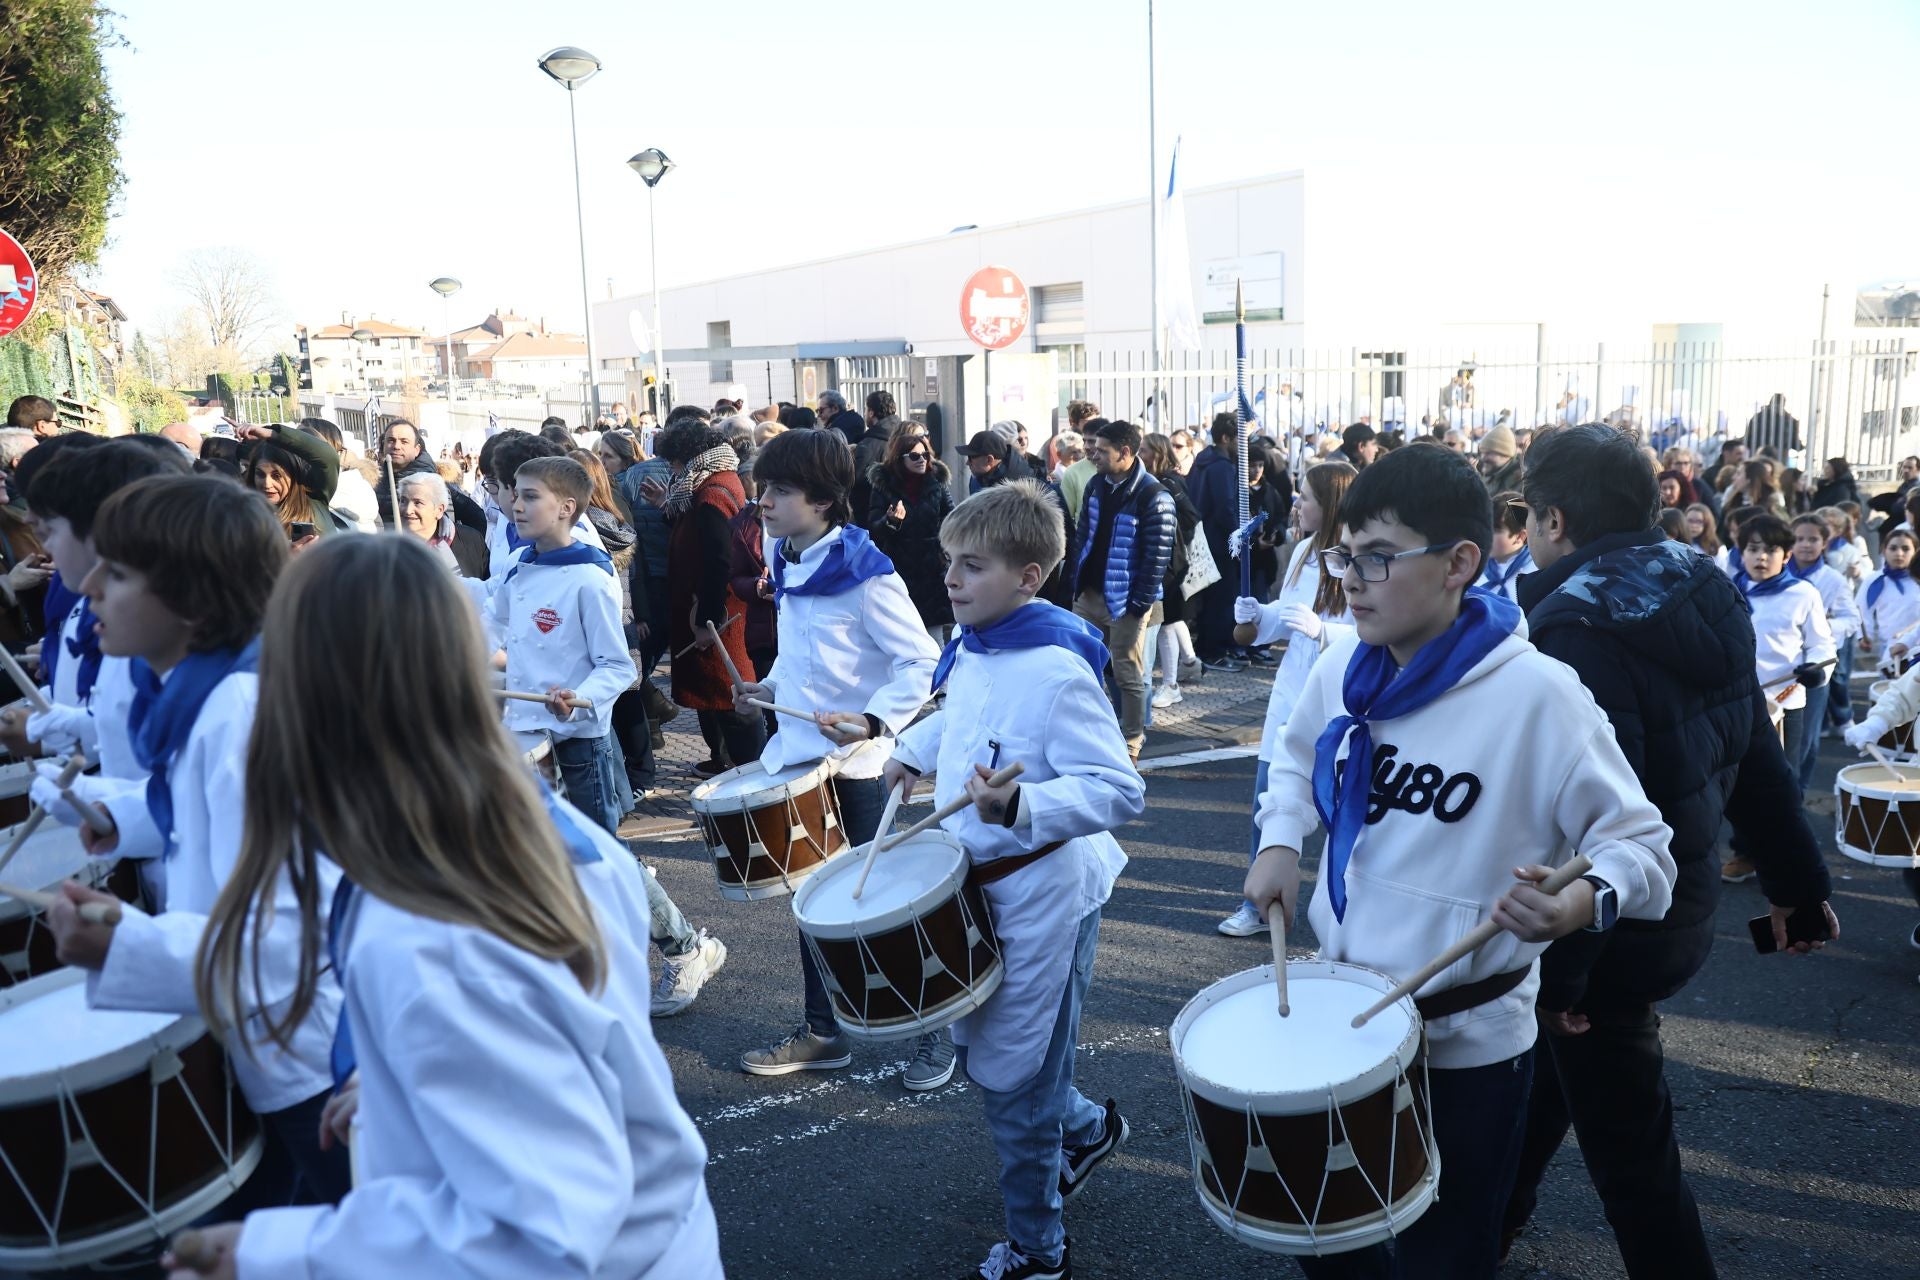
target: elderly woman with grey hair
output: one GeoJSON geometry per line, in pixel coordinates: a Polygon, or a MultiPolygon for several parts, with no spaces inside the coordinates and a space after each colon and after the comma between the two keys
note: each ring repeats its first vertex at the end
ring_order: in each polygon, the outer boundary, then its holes
{"type": "Polygon", "coordinates": [[[427,542],[449,571],[458,575],[461,571],[454,549],[455,524],[452,513],[450,492],[445,482],[438,474],[428,471],[415,471],[402,474],[398,482],[399,522],[401,531],[427,542]]]}

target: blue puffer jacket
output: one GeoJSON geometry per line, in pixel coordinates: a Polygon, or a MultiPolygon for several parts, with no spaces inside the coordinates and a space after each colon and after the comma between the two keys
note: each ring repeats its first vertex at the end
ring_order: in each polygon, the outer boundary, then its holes
{"type": "MultiPolygon", "coordinates": [[[[1162,598],[1163,582],[1173,551],[1178,526],[1173,496],[1137,461],[1130,477],[1113,497],[1121,505],[1116,515],[1102,577],[1104,603],[1110,615],[1117,618],[1124,613],[1143,614],[1162,598]]],[[[1101,521],[1101,503],[1110,490],[1105,480],[1097,477],[1087,487],[1082,515],[1075,528],[1069,582],[1076,582],[1101,521]]]]}

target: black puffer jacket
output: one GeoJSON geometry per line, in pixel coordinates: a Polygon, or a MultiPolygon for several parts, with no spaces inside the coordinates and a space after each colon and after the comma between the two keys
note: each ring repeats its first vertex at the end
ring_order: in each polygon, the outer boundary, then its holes
{"type": "Polygon", "coordinates": [[[940,527],[955,505],[949,481],[950,471],[935,459],[915,501],[908,501],[903,485],[878,464],[868,471],[870,502],[863,514],[875,545],[885,552],[893,562],[923,623],[929,626],[952,624],[954,617],[946,589],[944,555],[939,539],[940,527]],[[891,510],[897,502],[906,505],[905,517],[896,523],[891,510]]]}
{"type": "Polygon", "coordinates": [[[1800,791],[1766,713],[1754,669],[1755,640],[1748,608],[1733,583],[1704,556],[1669,540],[1657,529],[1599,537],[1548,568],[1521,579],[1519,593],[1535,647],[1571,666],[1611,721],[1620,748],[1673,833],[1670,849],[1679,869],[1672,906],[1662,922],[1622,921],[1608,934],[1577,933],[1554,944],[1543,959],[1540,1007],[1550,1009],[1643,1004],[1669,997],[1693,977],[1711,949],[1720,886],[1717,838],[1723,813],[1735,824],[1759,869],[1764,892],[1777,905],[1796,906],[1825,901],[1830,888],[1825,865],[1803,814],[1800,791]]]}

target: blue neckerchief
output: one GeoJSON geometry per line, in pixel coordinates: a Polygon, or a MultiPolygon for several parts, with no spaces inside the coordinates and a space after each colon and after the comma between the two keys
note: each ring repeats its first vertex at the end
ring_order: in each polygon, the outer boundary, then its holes
{"type": "Polygon", "coordinates": [[[1498,592],[1503,585],[1534,566],[1529,547],[1523,547],[1520,552],[1511,558],[1504,571],[1497,562],[1490,559],[1484,572],[1486,580],[1484,588],[1498,592]]]}
{"type": "Polygon", "coordinates": [[[1328,831],[1326,880],[1336,920],[1343,920],[1347,901],[1345,870],[1366,819],[1372,782],[1374,750],[1369,721],[1388,721],[1416,712],[1449,690],[1520,626],[1520,608],[1502,595],[1474,589],[1465,595],[1459,616],[1446,633],[1424,645],[1399,675],[1388,648],[1362,643],[1355,650],[1343,680],[1344,713],[1333,719],[1316,741],[1313,788],[1315,806],[1328,831]],[[1339,748],[1352,734],[1344,771],[1335,769],[1339,748]]]}
{"type": "MultiPolygon", "coordinates": [[[[542,783],[541,791],[545,809],[561,837],[570,861],[577,866],[604,861],[591,838],[573,817],[559,806],[552,791],[542,783]]],[[[330,906],[327,925],[327,950],[336,981],[345,989],[345,967],[342,940],[352,898],[357,887],[344,874],[338,883],[330,906]]],[[[357,1059],[349,1018],[343,1005],[337,1024],[330,1054],[330,1064],[335,1087],[341,1087],[357,1068],[357,1059]]]]}
{"type": "Polygon", "coordinates": [[[1836,536],[1831,538],[1827,546],[1828,553],[1838,552],[1848,545],[1848,540],[1843,537],[1836,536]]]}
{"type": "Polygon", "coordinates": [[[55,642],[61,634],[65,621],[80,598],[78,594],[67,588],[56,569],[49,580],[43,607],[43,642],[41,648],[40,677],[46,688],[52,688],[60,657],[61,645],[55,642]]]}
{"type": "Polygon", "coordinates": [[[777,539],[769,563],[776,604],[788,594],[800,596],[835,595],[848,591],[869,579],[893,572],[895,567],[890,558],[872,543],[867,531],[856,526],[842,525],[839,538],[825,551],[820,562],[804,583],[791,587],[783,585],[787,564],[783,551],[786,539],[777,539]]]}
{"type": "Polygon", "coordinates": [[[1867,586],[1866,601],[1869,608],[1873,607],[1889,582],[1893,585],[1897,594],[1905,595],[1910,574],[1910,570],[1885,568],[1880,576],[1867,586]]]}
{"type": "Polygon", "coordinates": [[[982,629],[962,624],[953,640],[946,645],[933,672],[932,689],[936,691],[945,684],[962,646],[975,654],[997,649],[1024,649],[1052,645],[1069,650],[1085,660],[1097,680],[1101,679],[1110,659],[1098,627],[1049,602],[1038,600],[1015,609],[996,623],[982,629]]]}
{"type": "Polygon", "coordinates": [[[616,576],[610,556],[604,550],[587,543],[576,541],[544,554],[536,550],[529,550],[525,556],[508,571],[503,581],[510,581],[521,568],[531,565],[546,567],[559,567],[588,564],[599,567],[611,576],[616,576]]]}
{"type": "Polygon", "coordinates": [[[1811,565],[1802,568],[1794,558],[1790,555],[1787,561],[1785,572],[1782,576],[1790,575],[1795,578],[1804,581],[1809,580],[1825,563],[1818,559],[1811,565]]]}
{"type": "Polygon", "coordinates": [[[1736,579],[1745,595],[1748,599],[1776,594],[1784,590],[1797,579],[1790,571],[1784,571],[1767,580],[1757,582],[1743,571],[1736,579]]]}
{"type": "Polygon", "coordinates": [[[146,791],[147,806],[164,841],[162,858],[170,858],[175,850],[173,802],[168,774],[172,763],[184,747],[202,707],[214,688],[232,672],[257,672],[261,642],[257,636],[244,648],[189,653],[163,683],[144,659],[135,658],[130,666],[136,693],[128,716],[132,750],[139,765],[151,771],[146,791]]]}

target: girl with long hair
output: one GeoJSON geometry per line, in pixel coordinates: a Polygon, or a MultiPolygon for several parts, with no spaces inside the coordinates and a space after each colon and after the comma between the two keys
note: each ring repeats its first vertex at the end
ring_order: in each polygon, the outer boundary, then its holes
{"type": "Polygon", "coordinates": [[[355,1136],[359,1183],[338,1205],[263,1210],[204,1234],[223,1262],[244,1246],[263,1274],[326,1268],[357,1275],[434,1274],[455,1256],[476,1273],[719,1277],[717,1234],[702,1175],[706,1155],[649,1028],[645,874],[622,846],[535,780],[501,724],[478,625],[462,593],[417,538],[336,538],[296,561],[270,602],[260,658],[259,717],[247,753],[241,851],[199,948],[197,992],[210,1025],[230,1028],[246,976],[260,961],[261,934],[250,928],[284,876],[297,887],[299,978],[288,1002],[262,1015],[267,1036],[286,1044],[330,970],[347,994],[332,1059],[336,1081],[354,1085],[360,1126],[330,1107],[326,1134],[355,1136]],[[348,687],[389,713],[368,719],[338,697],[348,687]],[[317,890],[325,867],[339,869],[339,888],[324,896],[317,890]],[[453,726],[453,732],[417,735],[418,724],[453,726]]]}
{"type": "Polygon", "coordinates": [[[1722,544],[1719,537],[1716,518],[1711,507],[1703,503],[1693,503],[1684,508],[1689,545],[1720,564],[1722,558],[1722,544]]]}
{"type": "MultiPolygon", "coordinates": [[[[1263,605],[1249,597],[1235,600],[1235,644],[1248,645],[1269,643],[1285,637],[1288,642],[1273,681],[1254,786],[1255,803],[1265,793],[1270,766],[1280,750],[1281,737],[1310,671],[1323,650],[1351,629],[1351,618],[1340,579],[1322,571],[1321,556],[1339,544],[1344,531],[1338,511],[1358,470],[1343,461],[1317,464],[1306,472],[1292,518],[1298,538],[1274,603],[1263,605]]],[[[1217,926],[1221,933],[1242,937],[1266,932],[1269,927],[1252,904],[1243,900],[1239,908],[1217,926]]],[[[1250,861],[1259,853],[1261,834],[1256,824],[1251,835],[1250,861]]]]}
{"type": "Polygon", "coordinates": [[[1178,453],[1169,436],[1155,432],[1144,437],[1140,456],[1149,473],[1174,497],[1176,517],[1176,538],[1163,583],[1163,617],[1156,644],[1159,671],[1151,701],[1155,708],[1169,707],[1185,700],[1178,683],[1183,672],[1192,680],[1203,671],[1191,639],[1189,620],[1198,617],[1197,601],[1186,599],[1182,586],[1189,568],[1188,545],[1201,519],[1186,490],[1185,479],[1178,468],[1178,453]]]}

